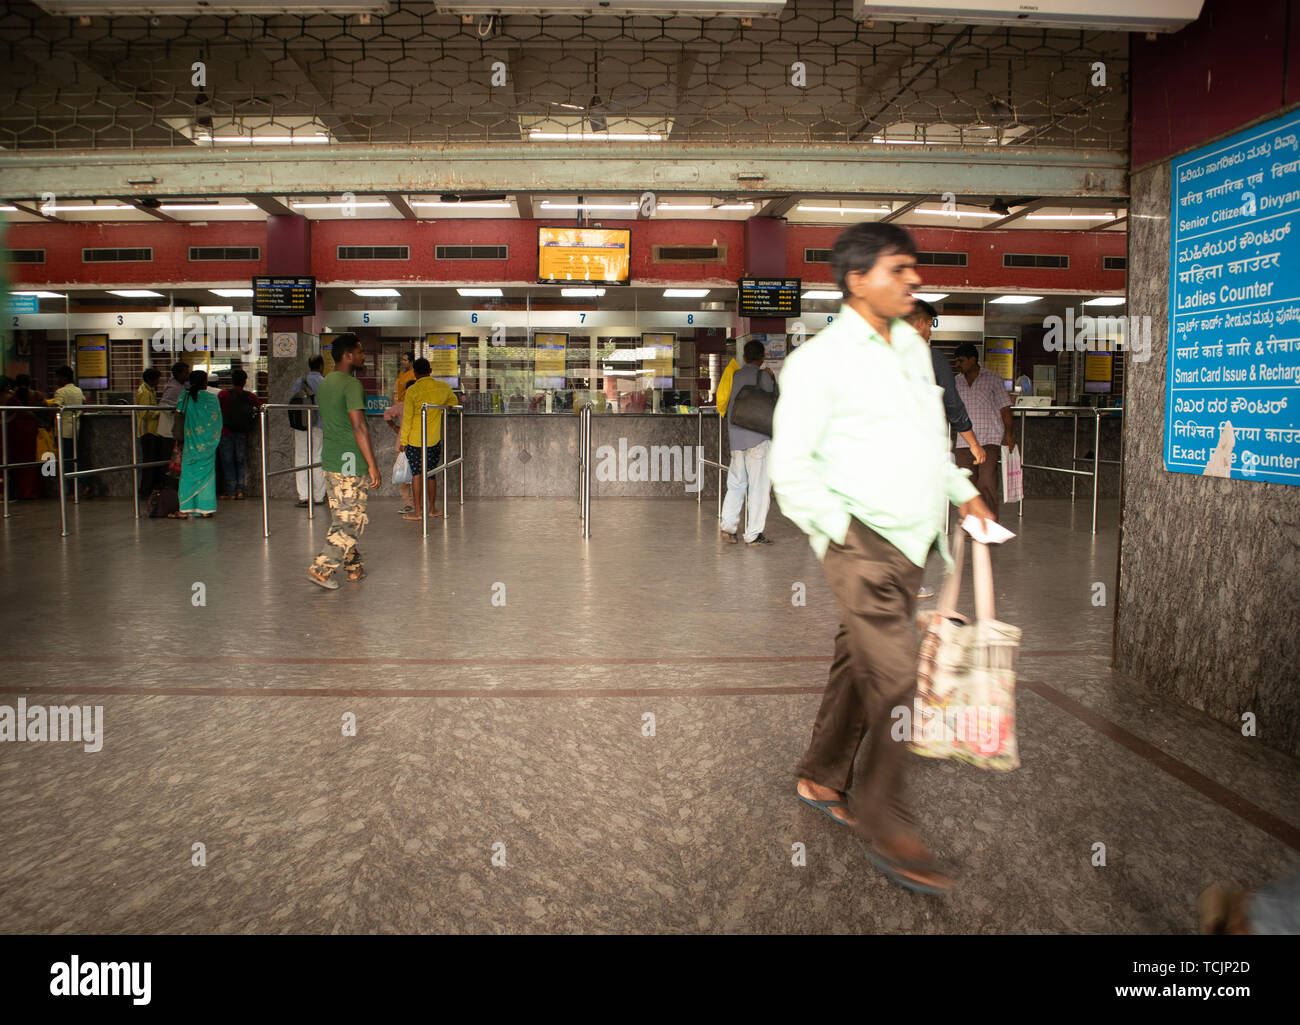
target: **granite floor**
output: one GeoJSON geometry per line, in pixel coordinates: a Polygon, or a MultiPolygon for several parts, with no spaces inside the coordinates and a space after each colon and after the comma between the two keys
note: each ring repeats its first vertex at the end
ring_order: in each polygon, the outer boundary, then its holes
{"type": "Polygon", "coordinates": [[[1019,698],[1020,771],[1002,774],[916,758],[910,763],[910,797],[932,846],[958,869],[963,885],[945,901],[895,887],[870,866],[856,838],[794,799],[792,769],[806,743],[827,669],[838,616],[814,555],[796,528],[773,510],[765,549],[721,544],[711,502],[621,499],[595,501],[591,539],[582,539],[573,500],[469,501],[424,541],[391,500],[375,500],[363,544],[369,578],[327,594],[304,577],[328,523],[282,501],[272,505],[272,538],[263,540],[258,503],[223,503],[211,522],[133,521],[129,501],[86,502],[72,513],[70,538],[60,539],[56,505],[16,503],[0,531],[5,667],[0,704],[103,706],[102,750],[74,743],[0,742],[0,931],[48,933],[636,932],[705,933],[1175,933],[1195,931],[1195,894],[1216,878],[1256,885],[1300,866],[1300,775],[1296,760],[1108,669],[1116,564],[1116,502],[1102,503],[1098,535],[1089,535],[1090,506],[1042,499],[1007,521],[1020,537],[994,553],[998,617],[1023,627],[1019,698]]]}

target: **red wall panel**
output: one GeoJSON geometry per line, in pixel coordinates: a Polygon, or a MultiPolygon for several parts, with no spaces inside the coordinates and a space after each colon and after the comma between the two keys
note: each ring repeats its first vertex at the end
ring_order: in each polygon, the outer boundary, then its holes
{"type": "Polygon", "coordinates": [[[1131,37],[1131,164],[1136,168],[1185,150],[1271,112],[1300,95],[1300,50],[1294,44],[1300,17],[1293,9],[1288,27],[1288,6],[1295,7],[1294,0],[1206,0],[1200,19],[1179,32],[1149,40],[1137,33],[1131,37]]]}
{"type": "MultiPolygon", "coordinates": [[[[266,230],[261,222],[196,226],[160,224],[32,224],[11,226],[8,245],[15,248],[46,248],[45,265],[15,265],[12,270],[16,284],[133,284],[168,287],[208,281],[246,281],[265,272],[266,230]],[[188,261],[187,247],[194,245],[261,245],[264,260],[257,263],[208,263],[188,261]],[[153,246],[153,264],[82,265],[82,247],[153,246]]],[[[397,284],[410,281],[483,282],[536,280],[537,226],[570,222],[497,220],[438,221],[338,220],[312,223],[312,271],[322,285],[338,282],[397,284]],[[433,261],[436,244],[504,244],[510,248],[507,262],[433,261]],[[409,245],[410,261],[337,261],[337,245],[409,245]]],[[[966,268],[923,267],[924,282],[935,287],[1112,291],[1124,289],[1124,271],[1102,271],[1102,256],[1125,256],[1126,238],[1124,234],[1025,230],[984,232],[965,229],[913,228],[920,249],[969,253],[966,268]],[[1069,270],[1004,270],[1003,252],[1068,253],[1069,270]]],[[[606,227],[629,226],[633,232],[632,281],[637,284],[686,282],[729,283],[744,275],[745,222],[675,221],[603,221],[606,227]],[[726,245],[725,264],[663,264],[652,262],[654,245],[710,245],[726,245]]],[[[791,225],[787,232],[787,273],[811,283],[831,282],[828,265],[804,263],[804,248],[830,248],[842,227],[791,225]]]]}
{"type": "Polygon", "coordinates": [[[11,248],[45,248],[45,265],[21,264],[9,268],[14,284],[137,284],[143,286],[169,286],[214,280],[241,281],[265,273],[266,235],[264,224],[252,222],[216,223],[202,225],[155,223],[151,224],[116,223],[16,224],[9,227],[6,245],[11,248]],[[190,262],[187,249],[192,246],[261,246],[262,260],[243,262],[190,262]],[[153,247],[153,263],[82,264],[82,248],[153,247]]]}
{"type": "MultiPolygon", "coordinates": [[[[991,231],[919,227],[910,229],[920,251],[967,252],[968,267],[919,267],[925,286],[938,288],[1097,291],[1124,291],[1126,279],[1125,271],[1103,270],[1104,256],[1126,256],[1127,236],[1123,233],[1099,233],[1080,231],[999,230],[991,231]],[[1070,259],[1069,269],[1007,269],[1002,266],[1003,253],[1066,254],[1070,259]]],[[[829,265],[804,263],[805,248],[830,249],[843,227],[790,226],[789,275],[801,277],[807,283],[832,283],[829,265]]]]}

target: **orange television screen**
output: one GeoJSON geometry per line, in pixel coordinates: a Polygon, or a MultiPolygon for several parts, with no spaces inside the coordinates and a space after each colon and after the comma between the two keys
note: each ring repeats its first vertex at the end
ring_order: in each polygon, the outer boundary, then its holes
{"type": "Polygon", "coordinates": [[[630,277],[630,229],[578,228],[541,227],[539,231],[538,283],[559,284],[573,282],[604,284],[628,284],[630,277]]]}

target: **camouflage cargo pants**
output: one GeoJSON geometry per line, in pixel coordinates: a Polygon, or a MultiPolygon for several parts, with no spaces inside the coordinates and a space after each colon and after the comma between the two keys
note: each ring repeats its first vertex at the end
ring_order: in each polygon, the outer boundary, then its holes
{"type": "Polygon", "coordinates": [[[358,476],[348,476],[326,471],[324,478],[332,517],[324,548],[310,567],[323,577],[328,578],[342,565],[347,571],[361,569],[364,562],[356,544],[368,521],[366,510],[368,490],[364,485],[366,478],[358,476]]]}

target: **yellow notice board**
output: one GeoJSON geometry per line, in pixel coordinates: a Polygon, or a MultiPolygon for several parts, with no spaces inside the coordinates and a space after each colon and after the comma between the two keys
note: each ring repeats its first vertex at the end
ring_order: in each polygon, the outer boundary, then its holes
{"type": "Polygon", "coordinates": [[[450,378],[459,376],[459,359],[458,354],[460,338],[459,333],[451,333],[435,334],[431,333],[426,335],[425,344],[425,357],[431,365],[431,376],[435,378],[450,378]]]}
{"type": "Polygon", "coordinates": [[[534,337],[534,369],[537,387],[541,388],[562,389],[563,384],[569,335],[564,333],[536,333],[534,337]]]}
{"type": "Polygon", "coordinates": [[[327,375],[333,372],[335,368],[335,364],[332,353],[332,349],[334,341],[338,336],[339,332],[332,333],[324,333],[320,335],[321,354],[324,362],[323,374],[327,375]]]}
{"type": "Polygon", "coordinates": [[[76,372],[78,387],[88,390],[106,390],[108,386],[108,356],[109,336],[105,334],[77,334],[75,338],[76,348],[76,372]]]}
{"type": "Polygon", "coordinates": [[[628,283],[630,276],[630,229],[540,227],[539,232],[538,280],[542,283],[555,283],[576,281],[612,284],[628,283]]]}
{"type": "Polygon", "coordinates": [[[643,360],[643,369],[647,372],[645,376],[651,379],[649,386],[655,388],[673,388],[673,363],[676,335],[672,333],[642,333],[642,347],[645,352],[643,360]]]}
{"type": "Polygon", "coordinates": [[[1016,339],[1012,337],[985,337],[985,349],[984,368],[999,375],[1004,381],[1012,381],[1014,374],[1014,352],[1016,339]]]}

